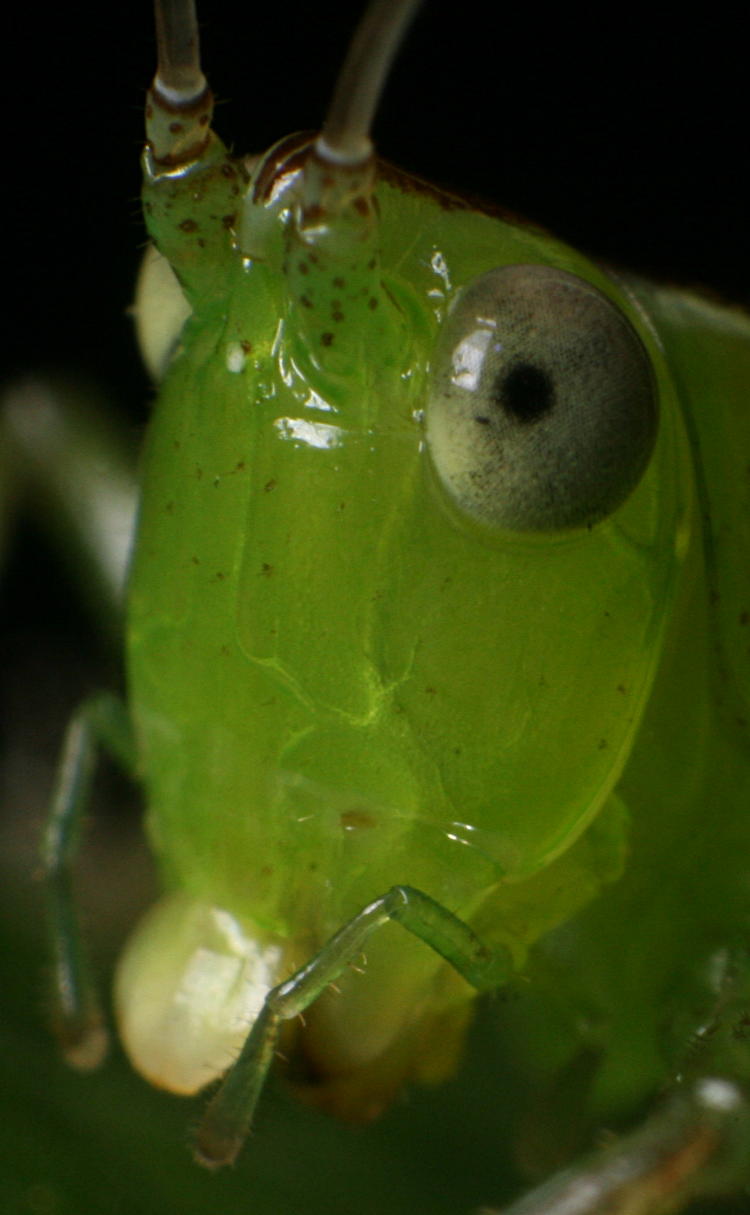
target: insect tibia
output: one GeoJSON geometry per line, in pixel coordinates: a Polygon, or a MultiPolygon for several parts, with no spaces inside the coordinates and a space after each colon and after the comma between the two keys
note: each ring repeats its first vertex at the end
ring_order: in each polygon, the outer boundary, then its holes
{"type": "Polygon", "coordinates": [[[197,1162],[210,1169],[218,1168],[234,1162],[247,1136],[258,1099],[273,1058],[279,1031],[280,1017],[273,1007],[267,1003],[258,1017],[246,1042],[239,1060],[240,1065],[232,1068],[206,1110],[194,1143],[194,1154],[197,1162]]]}
{"type": "Polygon", "coordinates": [[[193,0],[156,0],[155,8],[158,48],[158,69],[149,93],[146,112],[147,139],[155,164],[173,169],[190,164],[202,156],[210,139],[210,126],[213,110],[213,98],[200,67],[198,28],[193,0]]]}
{"type": "Polygon", "coordinates": [[[106,1054],[108,1039],[97,991],[92,978],[85,945],[79,925],[73,893],[73,868],[80,840],[82,819],[88,807],[89,795],[97,749],[103,747],[128,770],[133,769],[133,749],[129,720],[123,705],[113,696],[102,694],[83,703],[70,721],[60,757],[55,790],[42,841],[40,857],[47,896],[52,974],[52,1025],[66,1061],[78,1070],[92,1070],[100,1064],[106,1054]]]}
{"type": "MultiPolygon", "coordinates": [[[[577,1168],[566,1170],[504,1211],[502,1215],[598,1215],[660,1215],[681,1211],[695,1198],[729,1193],[747,1178],[747,1163],[744,1148],[750,1126],[750,1111],[746,1100],[736,1086],[722,1079],[706,1078],[675,1095],[666,1105],[637,1130],[577,1168]]],[[[501,1215],[487,1210],[482,1215],[501,1215]]]]}
{"type": "MultiPolygon", "coordinates": [[[[470,927],[425,893],[409,886],[394,886],[351,919],[304,965],[288,979],[270,990],[238,1057],[207,1108],[196,1138],[195,1154],[199,1162],[213,1169],[234,1161],[249,1130],[256,1105],[273,1058],[282,1021],[295,1020],[309,1008],[331,984],[336,982],[363,951],[367,941],[391,920],[401,924],[408,932],[442,956],[466,981],[480,989],[506,981],[511,971],[510,957],[500,948],[495,954],[478,939],[470,927]]],[[[388,995],[383,992],[373,1013],[375,1021],[382,1019],[388,995]]]]}

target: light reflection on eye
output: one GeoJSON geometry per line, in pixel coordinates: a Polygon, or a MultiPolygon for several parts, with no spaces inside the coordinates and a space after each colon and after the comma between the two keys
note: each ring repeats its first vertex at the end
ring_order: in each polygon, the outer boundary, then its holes
{"type": "Polygon", "coordinates": [[[296,418],[282,417],[274,420],[274,426],[279,432],[281,438],[296,441],[317,449],[330,449],[342,446],[347,431],[339,427],[296,418]]]}
{"type": "Polygon", "coordinates": [[[462,340],[457,343],[452,356],[452,380],[455,385],[469,391],[475,391],[477,387],[489,345],[493,336],[493,330],[488,328],[477,328],[462,340]]]}

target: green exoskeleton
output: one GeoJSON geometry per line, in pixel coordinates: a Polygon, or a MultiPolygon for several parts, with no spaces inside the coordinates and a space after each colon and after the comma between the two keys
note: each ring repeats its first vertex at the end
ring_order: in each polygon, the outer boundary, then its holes
{"type": "Polygon", "coordinates": [[[278,1041],[296,1085],[344,1117],[373,1118],[407,1081],[440,1079],[456,1067],[476,991],[511,987],[517,996],[502,1017],[510,1055],[530,1077],[553,1143],[573,1118],[563,1097],[576,1077],[575,1151],[599,1127],[622,1123],[666,1087],[664,1102],[617,1149],[522,1201],[519,1212],[658,1212],[746,1185],[750,1119],[745,1100],[748,887],[747,588],[748,496],[750,325],[745,317],[696,297],[608,273],[545,234],[501,220],[375,161],[369,123],[399,24],[386,5],[375,6],[353,49],[321,136],[288,138],[250,161],[231,157],[210,130],[211,98],[200,69],[190,4],[159,7],[160,67],[149,97],[144,207],[160,261],[152,262],[138,306],[147,354],[164,381],[143,457],[140,515],[128,593],[128,709],[105,697],[84,705],[71,727],[44,851],[57,923],[58,1024],[72,1060],[87,1066],[102,1056],[102,1027],[70,909],[69,864],[95,742],[106,743],[142,782],[166,895],[131,937],[115,981],[120,1034],[134,1065],[159,1086],[190,1094],[224,1075],[196,1137],[199,1158],[216,1166],[236,1157],[278,1041]]]}

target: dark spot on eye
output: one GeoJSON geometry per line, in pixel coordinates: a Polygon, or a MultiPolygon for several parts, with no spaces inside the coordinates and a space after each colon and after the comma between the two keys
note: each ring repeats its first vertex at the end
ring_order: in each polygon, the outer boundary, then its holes
{"type": "Polygon", "coordinates": [[[505,413],[522,424],[533,423],[551,411],[555,402],[555,393],[553,381],[545,371],[531,363],[518,362],[502,373],[495,385],[492,397],[505,413]]]}
{"type": "Polygon", "coordinates": [[[198,226],[195,220],[190,218],[187,218],[179,224],[179,228],[184,232],[189,233],[195,232],[198,226]]]}
{"type": "Polygon", "coordinates": [[[321,341],[322,345],[328,347],[332,345],[334,340],[334,334],[327,332],[321,335],[321,341]]]}

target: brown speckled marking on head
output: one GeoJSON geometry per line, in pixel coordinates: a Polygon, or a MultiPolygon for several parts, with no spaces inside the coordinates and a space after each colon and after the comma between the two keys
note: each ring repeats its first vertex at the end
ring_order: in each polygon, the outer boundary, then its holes
{"type": "Polygon", "coordinates": [[[326,217],[326,212],[324,207],[317,203],[308,205],[302,212],[300,219],[300,226],[303,227],[320,224],[326,217]]]}
{"type": "Polygon", "coordinates": [[[378,822],[377,817],[369,811],[357,808],[354,808],[340,813],[340,825],[347,831],[367,829],[372,829],[378,826],[378,822]]]}
{"type": "Polygon", "coordinates": [[[203,155],[211,138],[210,126],[213,110],[213,97],[208,85],[199,96],[187,102],[177,102],[163,95],[154,81],[148,93],[146,111],[149,128],[148,145],[155,165],[169,169],[192,163],[203,155]],[[171,139],[180,135],[185,137],[184,145],[179,143],[176,150],[164,151],[164,145],[168,145],[167,134],[171,139]]]}
{"type": "Polygon", "coordinates": [[[379,179],[406,195],[420,195],[428,197],[446,211],[464,210],[475,211],[493,218],[497,218],[527,230],[548,236],[546,229],[493,202],[476,196],[462,195],[440,188],[421,178],[408,173],[389,162],[378,158],[377,165],[379,179]]]}

